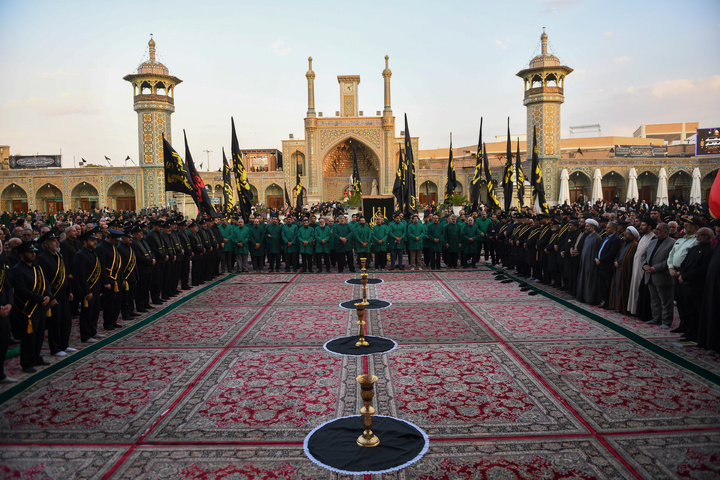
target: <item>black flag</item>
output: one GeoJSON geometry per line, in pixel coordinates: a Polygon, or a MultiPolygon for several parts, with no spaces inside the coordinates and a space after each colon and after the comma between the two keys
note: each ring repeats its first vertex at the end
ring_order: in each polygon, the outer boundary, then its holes
{"type": "Polygon", "coordinates": [[[299,172],[298,170],[296,173],[296,185],[294,188],[294,192],[296,199],[296,209],[298,212],[301,211],[303,203],[303,188],[299,172]]]}
{"type": "Polygon", "coordinates": [[[536,128],[534,125],[533,136],[533,148],[531,168],[531,177],[532,199],[535,208],[544,213],[549,213],[549,208],[546,201],[542,175],[542,171],[538,156],[538,150],[536,132],[536,128]]]}
{"type": "Polygon", "coordinates": [[[357,152],[356,146],[354,146],[353,155],[353,177],[352,182],[354,191],[362,196],[362,188],[357,158],[357,152]]]}
{"type": "Polygon", "coordinates": [[[163,152],[164,162],[165,184],[165,190],[177,192],[189,195],[192,197],[196,204],[198,203],[195,197],[196,193],[192,185],[192,181],[185,165],[182,159],[176,151],[171,146],[163,134],[163,152]]]}
{"type": "Polygon", "coordinates": [[[407,114],[405,114],[405,134],[404,138],[405,150],[405,161],[403,165],[404,170],[403,183],[404,193],[403,197],[404,201],[404,210],[405,218],[409,220],[412,214],[417,212],[416,174],[414,156],[412,144],[407,118],[407,114]]]}
{"type": "Polygon", "coordinates": [[[507,158],[505,164],[502,183],[504,194],[504,203],[505,213],[509,212],[512,200],[513,188],[513,184],[512,179],[513,169],[511,145],[509,122],[509,116],[508,118],[507,141],[506,154],[507,158]]]}
{"type": "Polygon", "coordinates": [[[524,184],[525,180],[524,173],[522,168],[521,161],[519,145],[519,138],[517,139],[516,162],[516,179],[517,183],[518,203],[521,209],[524,205],[524,197],[525,191],[524,184]]]}
{"type": "Polygon", "coordinates": [[[231,145],[231,152],[236,185],[239,197],[238,201],[241,213],[245,222],[249,222],[249,215],[251,212],[253,195],[247,177],[247,173],[242,162],[242,155],[239,146],[234,123],[234,119],[231,117],[232,134],[231,145]]]}
{"type": "Polygon", "coordinates": [[[184,135],[187,169],[190,175],[197,198],[196,202],[201,213],[203,213],[210,217],[219,217],[220,215],[212,205],[206,188],[204,182],[198,173],[196,169],[189,149],[185,131],[183,131],[184,135]]]}
{"type": "Polygon", "coordinates": [[[480,189],[482,181],[482,145],[483,147],[482,138],[482,129],[483,119],[481,116],[481,121],[479,137],[476,156],[476,164],[472,181],[471,182],[471,193],[472,211],[477,211],[480,195],[480,189]]]}
{"type": "Polygon", "coordinates": [[[233,190],[231,178],[231,169],[227,160],[223,146],[222,150],[223,156],[223,213],[225,218],[229,220],[232,214],[233,204],[233,190]]]}
{"type": "Polygon", "coordinates": [[[456,174],[454,166],[453,158],[452,141],[452,132],[450,135],[450,141],[449,158],[447,170],[447,181],[445,195],[444,199],[446,203],[450,203],[450,198],[454,193],[457,186],[456,174]]]}
{"type": "Polygon", "coordinates": [[[404,170],[404,163],[402,149],[401,147],[399,154],[398,167],[396,171],[396,175],[393,187],[393,195],[395,196],[397,204],[397,211],[404,211],[404,206],[405,190],[404,185],[406,176],[404,170]]]}
{"type": "Polygon", "coordinates": [[[493,212],[496,212],[500,207],[499,201],[497,197],[495,186],[496,186],[496,181],[492,177],[491,172],[489,166],[489,161],[486,150],[485,144],[483,144],[483,162],[484,168],[489,201],[491,204],[493,212]]]}
{"type": "Polygon", "coordinates": [[[289,196],[286,183],[284,186],[285,206],[285,214],[288,215],[288,213],[292,206],[292,203],[289,196]]]}

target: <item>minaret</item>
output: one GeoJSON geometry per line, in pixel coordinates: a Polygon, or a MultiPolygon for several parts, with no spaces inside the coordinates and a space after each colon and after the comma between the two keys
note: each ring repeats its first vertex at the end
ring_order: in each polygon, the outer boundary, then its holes
{"type": "MultiPolygon", "coordinates": [[[[139,65],[136,74],[127,75],[123,79],[133,84],[134,109],[138,114],[138,126],[139,164],[143,171],[143,191],[142,198],[143,204],[137,207],[161,206],[167,204],[164,179],[163,145],[162,140],[163,134],[171,144],[171,114],[175,112],[174,99],[175,86],[183,81],[178,78],[170,75],[167,67],[156,60],[155,41],[151,38],[148,44],[149,48],[149,60],[139,65]]],[[[139,194],[136,198],[140,199],[139,194]]]]}
{"type": "Polygon", "coordinates": [[[558,57],[548,53],[548,36],[543,29],[541,37],[541,54],[533,58],[529,63],[529,68],[522,70],[515,75],[524,79],[524,104],[527,108],[527,151],[531,154],[534,127],[537,127],[538,153],[542,168],[544,186],[548,203],[554,203],[557,199],[558,180],[557,163],[561,155],[561,105],[564,101],[564,78],[571,73],[574,69],[562,65],[558,57]]]}
{"type": "Polygon", "coordinates": [[[389,57],[387,54],[385,57],[385,68],[382,73],[384,81],[384,103],[383,116],[392,116],[391,101],[390,81],[392,74],[391,70],[389,68],[389,57]]]}
{"type": "Polygon", "coordinates": [[[383,194],[388,194],[392,192],[392,186],[394,181],[396,164],[395,157],[396,148],[395,143],[395,119],[392,112],[391,105],[391,92],[390,81],[392,73],[389,67],[389,56],[385,55],[385,68],[382,73],[384,84],[384,105],[382,117],[382,122],[384,149],[384,158],[381,159],[380,178],[380,192],[383,194]]]}
{"type": "Polygon", "coordinates": [[[312,57],[308,57],[309,68],[306,74],[308,85],[308,106],[307,115],[305,119],[306,157],[306,162],[307,170],[305,176],[302,180],[307,190],[308,194],[306,201],[312,202],[319,199],[319,182],[317,178],[316,159],[317,153],[315,149],[315,144],[317,135],[318,123],[317,115],[315,109],[314,85],[315,73],[312,68],[312,57]]]}

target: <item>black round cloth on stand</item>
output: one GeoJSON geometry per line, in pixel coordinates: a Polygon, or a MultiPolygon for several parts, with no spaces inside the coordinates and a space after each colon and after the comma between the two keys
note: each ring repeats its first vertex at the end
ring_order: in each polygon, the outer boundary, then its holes
{"type": "MultiPolygon", "coordinates": [[[[362,283],[361,279],[360,279],[352,278],[354,279],[349,279],[344,282],[348,284],[358,285],[362,285],[362,283]]],[[[369,285],[374,284],[379,284],[384,282],[384,280],[380,279],[373,278],[369,278],[367,281],[368,286],[369,285]]]]}
{"type": "MultiPolygon", "coordinates": [[[[365,305],[365,310],[382,309],[386,308],[392,305],[391,303],[386,301],[374,299],[368,299],[369,305],[365,305]]],[[[360,299],[356,300],[352,300],[340,303],[339,306],[346,309],[354,310],[356,309],[355,304],[363,301],[360,299]]]]}
{"type": "Polygon", "coordinates": [[[387,338],[367,335],[363,336],[370,345],[359,347],[355,345],[360,335],[336,338],[327,342],[322,346],[329,352],[340,355],[351,356],[361,356],[386,353],[395,349],[398,344],[394,341],[387,338]]]}
{"type": "Polygon", "coordinates": [[[364,431],[364,417],[359,415],[332,420],[316,428],[304,440],[304,451],[311,461],[331,471],[346,474],[374,474],[387,473],[404,468],[416,462],[426,453],[429,446],[429,439],[421,429],[411,423],[396,418],[376,415],[372,416],[372,430],[381,442],[375,447],[359,447],[355,441],[364,431]]]}

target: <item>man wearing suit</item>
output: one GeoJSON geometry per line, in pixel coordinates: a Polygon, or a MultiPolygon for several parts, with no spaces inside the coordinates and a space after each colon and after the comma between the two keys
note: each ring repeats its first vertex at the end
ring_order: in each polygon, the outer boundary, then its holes
{"type": "Polygon", "coordinates": [[[618,225],[616,222],[610,221],[606,228],[606,236],[601,246],[595,261],[598,266],[599,279],[598,286],[601,301],[600,306],[605,309],[609,309],[610,286],[614,272],[614,260],[622,245],[622,241],[617,233],[618,225]]]}
{"type": "Polygon", "coordinates": [[[674,280],[670,274],[667,262],[668,257],[674,243],[675,239],[669,237],[669,226],[664,223],[659,223],[655,230],[656,238],[652,239],[647,249],[641,257],[644,273],[644,280],[648,287],[651,303],[652,319],[645,324],[662,325],[662,329],[669,329],[672,323],[674,315],[673,297],[674,289],[674,280]]]}

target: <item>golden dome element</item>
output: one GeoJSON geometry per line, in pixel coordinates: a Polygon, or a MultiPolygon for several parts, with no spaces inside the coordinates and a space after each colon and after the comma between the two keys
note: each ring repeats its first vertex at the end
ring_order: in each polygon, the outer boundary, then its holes
{"type": "Polygon", "coordinates": [[[312,57],[308,57],[309,67],[309,69],[306,74],[306,78],[310,79],[314,79],[315,78],[315,74],[313,70],[312,69],[312,63],[313,59],[312,57]]]}
{"type": "Polygon", "coordinates": [[[383,77],[390,77],[392,74],[391,70],[389,68],[389,57],[387,54],[385,57],[385,68],[382,73],[383,77]]]}

